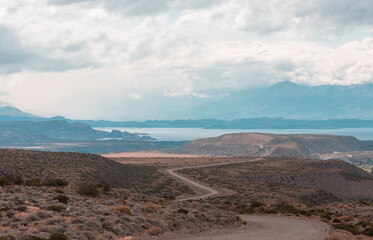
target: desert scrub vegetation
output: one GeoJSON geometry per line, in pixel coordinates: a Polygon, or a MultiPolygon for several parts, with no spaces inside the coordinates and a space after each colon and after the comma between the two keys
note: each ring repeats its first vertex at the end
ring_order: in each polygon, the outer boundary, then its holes
{"type": "Polygon", "coordinates": [[[0,186],[20,185],[29,186],[33,186],[37,187],[48,186],[62,187],[68,185],[68,182],[64,180],[60,179],[57,178],[53,179],[48,178],[48,179],[33,178],[25,179],[18,175],[7,174],[7,175],[0,176],[0,186]]]}
{"type": "Polygon", "coordinates": [[[201,205],[197,202],[184,202],[169,200],[155,196],[136,193],[120,188],[111,188],[107,194],[100,193],[100,197],[91,197],[77,193],[75,186],[70,185],[63,187],[63,194],[56,194],[56,186],[43,186],[39,187],[19,185],[11,185],[0,188],[0,237],[12,239],[58,239],[56,233],[62,234],[69,239],[119,239],[129,236],[137,236],[158,235],[168,231],[199,232],[204,229],[240,226],[243,222],[232,213],[223,209],[219,209],[207,204],[203,206],[203,211],[199,210],[201,205]]]}
{"type": "Polygon", "coordinates": [[[0,165],[2,169],[0,181],[0,186],[14,184],[19,185],[17,177],[21,176],[25,179],[29,180],[33,179],[37,181],[29,181],[32,186],[65,186],[66,182],[73,184],[79,184],[87,182],[91,182],[117,188],[126,188],[134,192],[162,196],[169,196],[172,198],[185,193],[193,194],[194,192],[186,186],[178,182],[171,177],[158,171],[159,167],[154,166],[136,165],[128,164],[124,165],[98,155],[66,152],[51,152],[33,151],[13,149],[0,149],[0,165]]]}

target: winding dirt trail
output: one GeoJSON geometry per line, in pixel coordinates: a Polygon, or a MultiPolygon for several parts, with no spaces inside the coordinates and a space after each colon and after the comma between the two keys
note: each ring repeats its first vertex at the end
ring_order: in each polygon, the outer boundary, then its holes
{"type": "Polygon", "coordinates": [[[174,168],[166,170],[166,172],[181,181],[185,184],[191,187],[198,192],[203,193],[192,197],[188,197],[177,199],[181,201],[188,200],[192,200],[201,199],[217,195],[221,193],[217,190],[210,187],[204,184],[198,183],[197,181],[190,178],[177,173],[177,171],[186,169],[197,168],[212,167],[217,166],[230,165],[240,163],[253,162],[262,160],[262,158],[256,158],[258,159],[253,159],[241,161],[225,163],[219,163],[203,165],[194,166],[182,167],[174,168]]]}
{"type": "MultiPolygon", "coordinates": [[[[173,235],[169,237],[165,236],[161,238],[150,238],[153,239],[201,240],[245,240],[249,239],[272,240],[320,240],[327,239],[329,235],[329,228],[328,224],[317,220],[301,219],[288,217],[268,215],[239,215],[242,219],[248,222],[250,227],[246,227],[222,231],[212,231],[204,233],[192,235],[173,235]]],[[[223,163],[195,166],[174,168],[166,170],[166,172],[194,189],[198,189],[200,194],[196,196],[181,198],[180,201],[206,198],[221,194],[219,190],[213,188],[177,173],[177,171],[185,169],[209,167],[234,164],[239,163],[258,161],[262,160],[262,158],[258,158],[239,162],[229,163],[223,163]]]]}

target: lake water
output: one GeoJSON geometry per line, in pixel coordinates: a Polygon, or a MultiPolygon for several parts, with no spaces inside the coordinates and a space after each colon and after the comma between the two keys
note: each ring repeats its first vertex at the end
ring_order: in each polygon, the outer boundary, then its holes
{"type": "Polygon", "coordinates": [[[229,133],[251,132],[262,133],[287,134],[327,134],[334,135],[353,136],[361,140],[373,140],[373,128],[355,128],[333,129],[214,129],[192,128],[134,128],[112,127],[99,127],[94,129],[106,131],[116,130],[125,131],[133,133],[145,133],[158,140],[163,141],[172,141],[193,140],[197,139],[202,138],[214,137],[229,133]]]}

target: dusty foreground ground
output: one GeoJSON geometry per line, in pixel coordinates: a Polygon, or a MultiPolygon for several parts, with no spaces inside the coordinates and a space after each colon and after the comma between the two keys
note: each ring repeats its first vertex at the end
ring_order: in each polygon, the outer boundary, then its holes
{"type": "Polygon", "coordinates": [[[239,217],[248,222],[248,226],[224,231],[207,232],[198,234],[192,236],[182,235],[165,236],[154,238],[145,238],[148,239],[159,239],[198,240],[243,240],[252,239],[275,240],[319,240],[326,239],[329,235],[329,228],[328,224],[318,221],[285,217],[278,216],[248,215],[242,215],[239,217]]]}

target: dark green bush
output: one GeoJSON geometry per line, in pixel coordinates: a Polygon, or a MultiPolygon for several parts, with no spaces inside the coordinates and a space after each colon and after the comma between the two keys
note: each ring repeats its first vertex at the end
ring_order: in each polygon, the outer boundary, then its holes
{"type": "Polygon", "coordinates": [[[179,213],[184,214],[188,214],[189,211],[185,209],[181,208],[176,212],[179,213]]]}
{"type": "Polygon", "coordinates": [[[348,231],[355,235],[360,234],[360,232],[356,226],[350,224],[340,223],[342,224],[337,224],[333,225],[334,228],[343,230],[348,231]]]}
{"type": "Polygon", "coordinates": [[[48,239],[38,237],[36,236],[30,236],[26,238],[23,239],[26,240],[46,240],[48,239]]]}
{"type": "Polygon", "coordinates": [[[0,240],[12,240],[10,238],[6,237],[0,237],[0,240]]]}
{"type": "Polygon", "coordinates": [[[58,187],[67,186],[68,184],[68,182],[64,180],[56,178],[57,179],[47,179],[44,183],[45,186],[53,186],[58,187]]]}
{"type": "Polygon", "coordinates": [[[24,184],[27,186],[32,186],[39,187],[43,186],[43,182],[39,179],[27,179],[29,180],[25,180],[24,184]]]}
{"type": "Polygon", "coordinates": [[[70,199],[65,195],[59,195],[57,196],[52,199],[56,200],[60,201],[59,202],[67,204],[70,199]]]}
{"type": "Polygon", "coordinates": [[[84,184],[80,184],[77,189],[77,193],[81,195],[93,197],[97,197],[100,196],[99,186],[98,184],[90,183],[82,183],[84,184]]]}
{"type": "Polygon", "coordinates": [[[61,233],[56,233],[52,234],[49,238],[49,240],[68,240],[68,237],[65,235],[61,233]]]}
{"type": "Polygon", "coordinates": [[[373,236],[373,227],[371,227],[364,229],[362,232],[362,234],[369,236],[373,236]]]}
{"type": "Polygon", "coordinates": [[[252,208],[256,208],[260,207],[265,206],[265,204],[261,202],[257,201],[255,201],[251,203],[250,207],[252,208]]]}
{"type": "Polygon", "coordinates": [[[332,219],[331,214],[327,213],[325,213],[321,215],[321,217],[327,219],[327,220],[331,220],[332,219]]]}
{"type": "Polygon", "coordinates": [[[5,177],[0,177],[0,186],[5,186],[13,184],[11,183],[13,182],[9,179],[5,177]]]}
{"type": "Polygon", "coordinates": [[[336,218],[334,220],[333,218],[333,223],[340,223],[342,221],[340,219],[336,218]]]}

